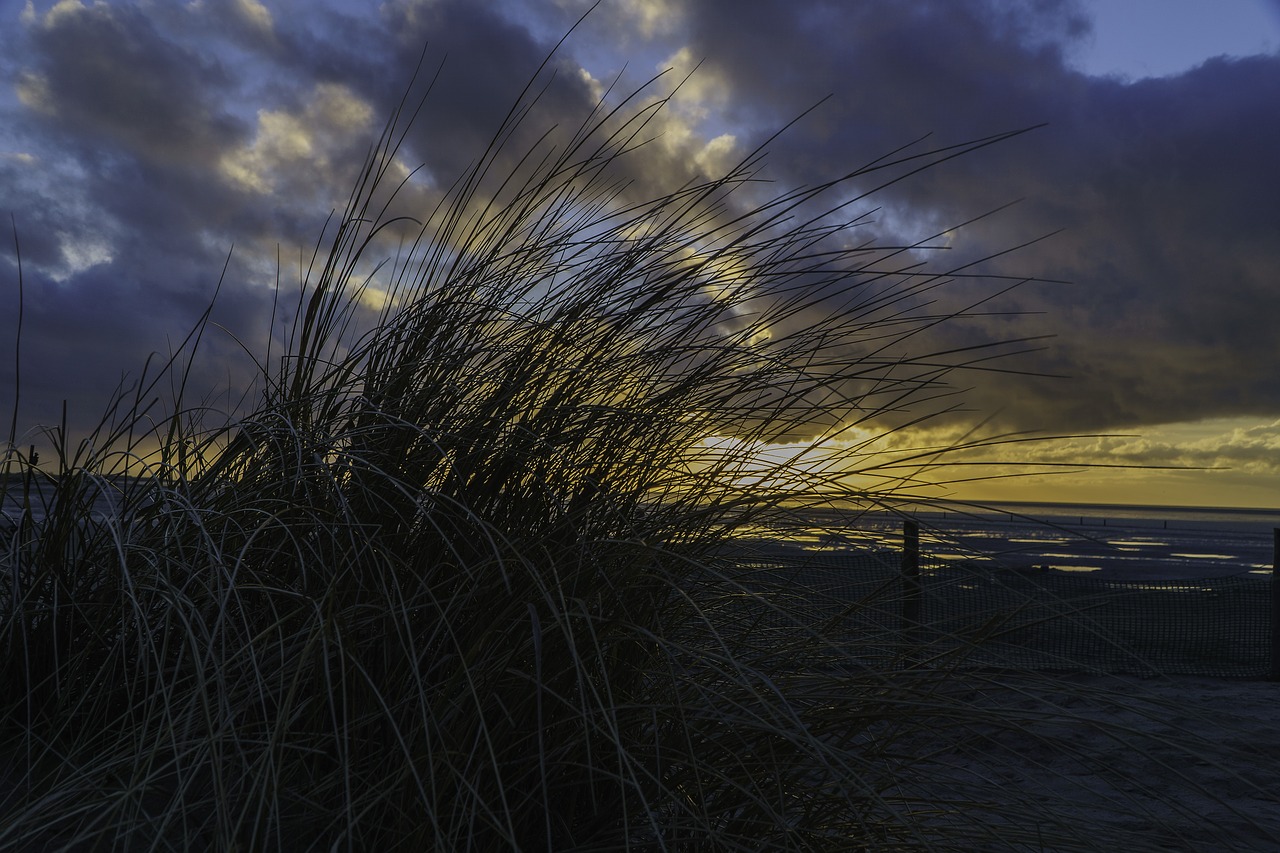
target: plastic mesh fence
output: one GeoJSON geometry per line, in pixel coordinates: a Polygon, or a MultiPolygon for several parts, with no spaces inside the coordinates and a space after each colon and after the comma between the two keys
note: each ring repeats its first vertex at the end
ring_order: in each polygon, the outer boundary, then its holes
{"type": "Polygon", "coordinates": [[[780,630],[799,613],[835,629],[856,655],[884,663],[886,655],[965,666],[1063,670],[1142,675],[1173,674],[1244,678],[1266,678],[1271,668],[1271,579],[1245,574],[1213,579],[1128,582],[1048,571],[1022,571],[977,564],[939,563],[922,554],[918,588],[918,624],[903,620],[910,591],[902,578],[900,554],[889,551],[752,558],[737,563],[743,584],[791,600],[786,613],[756,619],[758,630],[780,630]]]}

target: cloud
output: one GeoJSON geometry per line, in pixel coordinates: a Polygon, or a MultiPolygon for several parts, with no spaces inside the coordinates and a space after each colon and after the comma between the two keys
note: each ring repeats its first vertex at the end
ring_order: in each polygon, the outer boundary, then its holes
{"type": "Polygon", "coordinates": [[[1183,425],[1154,427],[1141,436],[1104,437],[1054,447],[1045,455],[1057,461],[1089,459],[1127,465],[1227,469],[1253,474],[1280,475],[1280,421],[1258,422],[1223,419],[1196,425],[1194,431],[1183,425]]]}
{"type": "MultiPolygon", "coordinates": [[[[299,112],[260,109],[257,116],[257,130],[252,142],[229,150],[221,156],[218,166],[224,177],[243,190],[262,195],[285,189],[290,192],[304,192],[302,171],[313,185],[315,174],[334,175],[338,170],[334,156],[350,158],[366,144],[373,120],[372,108],[347,88],[336,84],[319,84],[299,112]],[[287,180],[287,188],[279,186],[287,180]]],[[[331,197],[337,188],[327,188],[331,197]]]]}
{"type": "MultiPolygon", "coordinates": [[[[687,4],[691,34],[681,53],[698,56],[727,92],[727,116],[747,148],[823,93],[834,97],[775,146],[768,171],[782,184],[811,183],[932,132],[925,144],[948,144],[1047,121],[1049,127],[914,177],[879,194],[881,234],[918,237],[1021,198],[1019,206],[961,231],[944,256],[928,256],[936,268],[955,266],[1058,231],[1051,239],[979,267],[994,273],[1069,280],[1071,285],[1029,285],[991,307],[1035,316],[957,324],[938,333],[956,345],[990,337],[1056,334],[1045,351],[1011,366],[1074,378],[1050,381],[974,373],[969,400],[977,410],[996,411],[1007,426],[1084,430],[1280,411],[1279,340],[1260,319],[1280,310],[1273,272],[1280,267],[1280,174],[1271,163],[1280,142],[1280,115],[1267,105],[1280,102],[1280,55],[1211,60],[1181,76],[1132,83],[1085,77],[1064,61],[1088,29],[1080,8],[1069,2],[1022,4],[992,2],[815,4],[758,3],[747,6],[713,1],[687,4]]],[[[974,288],[957,287],[955,304],[961,305],[974,288]]]]}
{"type": "Polygon", "coordinates": [[[237,128],[216,113],[213,100],[231,83],[225,69],[194,51],[163,36],[140,9],[97,2],[88,7],[75,0],[61,0],[27,29],[35,67],[24,70],[18,85],[19,98],[61,132],[67,140],[76,139],[83,153],[113,149],[153,163],[206,157],[234,137],[237,128]]]}
{"type": "Polygon", "coordinates": [[[667,36],[678,30],[682,17],[680,6],[673,0],[626,0],[620,4],[623,14],[637,25],[644,37],[667,36]]]}
{"type": "Polygon", "coordinates": [[[265,34],[271,34],[274,26],[273,17],[268,9],[256,0],[235,0],[234,7],[236,14],[247,24],[265,34]]]}
{"type": "MultiPolygon", "coordinates": [[[[1055,334],[1043,349],[994,366],[1071,379],[965,369],[950,376],[968,407],[949,428],[993,414],[992,428],[1114,431],[1233,416],[1280,417],[1280,338],[1268,327],[1280,313],[1280,172],[1273,167],[1280,141],[1280,56],[1214,59],[1182,75],[1134,82],[1087,77],[1069,64],[1090,32],[1084,7],[1071,0],[867,0],[857,3],[781,0],[629,0],[600,5],[554,61],[535,113],[496,160],[500,174],[522,148],[552,128],[547,144],[563,144],[615,77],[615,97],[663,66],[675,71],[637,103],[651,103],[701,62],[667,110],[649,124],[655,144],[624,171],[635,197],[722,170],[826,95],[831,98],[768,146],[762,192],[826,181],[919,139],[918,151],[1047,122],[1047,127],[940,165],[856,203],[848,212],[875,211],[849,235],[901,246],[1020,199],[1017,205],[936,240],[943,248],[915,253],[935,270],[963,269],[923,310],[960,310],[1005,285],[968,277],[974,272],[1070,281],[1027,284],[983,306],[988,313],[938,327],[911,340],[923,352],[957,350],[985,341],[1055,334]],[[1001,252],[1051,233],[1010,256],[1001,252]]],[[[56,419],[61,398],[92,397],[189,326],[210,297],[228,250],[236,248],[218,309],[228,328],[255,341],[264,338],[279,245],[289,273],[353,182],[368,144],[400,100],[408,74],[428,44],[426,81],[443,68],[397,164],[398,175],[424,164],[402,201],[423,211],[485,150],[498,123],[559,36],[590,4],[584,0],[509,3],[391,0],[361,15],[333,0],[212,0],[175,4],[27,2],[6,23],[14,37],[0,64],[9,83],[0,100],[0,178],[18,220],[28,292],[28,379],[24,384],[32,421],[56,419]]],[[[828,199],[834,205],[876,185],[881,172],[850,182],[828,199]]],[[[6,289],[16,278],[11,251],[0,264],[6,289]]],[[[1229,445],[1263,457],[1269,446],[1241,441],[1229,445]]],[[[813,311],[840,310],[832,292],[813,311]]],[[[0,399],[9,399],[13,380],[0,375],[0,399]]],[[[12,342],[12,329],[0,328],[0,349],[12,342]]]]}
{"type": "MultiPolygon", "coordinates": [[[[341,207],[385,118],[396,106],[424,43],[435,42],[432,62],[452,51],[467,59],[455,61],[405,151],[447,186],[479,153],[547,49],[520,28],[473,4],[385,4],[383,14],[356,19],[324,3],[274,4],[212,0],[147,8],[131,3],[26,5],[18,16],[15,49],[0,60],[14,89],[11,101],[0,100],[6,156],[0,157],[0,176],[18,226],[25,286],[20,421],[26,425],[57,423],[67,399],[74,432],[90,431],[122,377],[137,378],[151,353],[165,359],[212,300],[227,255],[234,249],[213,316],[234,338],[215,330],[207,336],[191,391],[199,399],[220,388],[244,386],[252,374],[236,338],[256,347],[267,340],[277,273],[296,279],[332,208],[341,207]]],[[[588,110],[592,101],[580,77],[560,77],[543,99],[546,121],[588,110]]],[[[0,255],[5,302],[16,308],[17,255],[11,242],[0,255]]],[[[11,352],[17,338],[16,311],[0,310],[0,346],[11,352]]],[[[418,185],[407,189],[402,199],[429,211],[432,198],[418,185]]],[[[14,374],[0,373],[0,399],[14,400],[14,374]]]]}

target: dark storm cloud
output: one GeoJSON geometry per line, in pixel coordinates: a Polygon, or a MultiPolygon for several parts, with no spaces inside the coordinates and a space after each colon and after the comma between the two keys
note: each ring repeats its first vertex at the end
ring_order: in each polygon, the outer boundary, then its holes
{"type": "MultiPolygon", "coordinates": [[[[214,319],[249,344],[265,340],[278,243],[286,262],[312,247],[331,208],[340,208],[372,140],[400,97],[425,42],[432,43],[428,64],[454,52],[471,61],[448,60],[449,73],[424,118],[415,155],[449,181],[475,156],[546,50],[521,30],[468,3],[434,7],[388,6],[379,14],[352,15],[318,4],[261,6],[245,0],[206,0],[200,3],[145,10],[132,4],[46,3],[5,24],[21,35],[4,65],[12,92],[6,125],[20,128],[0,166],[7,206],[17,219],[25,276],[22,411],[24,425],[56,423],[65,398],[80,429],[93,426],[111,392],[126,374],[136,379],[150,353],[168,354],[212,300],[227,252],[236,247],[215,308],[214,319]]],[[[247,363],[230,337],[211,330],[194,384],[197,394],[245,381],[247,363]]],[[[0,346],[10,353],[17,333],[16,257],[6,244],[0,346]]],[[[1,398],[12,400],[14,375],[6,369],[0,377],[1,398]]],[[[560,107],[565,87],[550,91],[547,107],[560,107]]]]}
{"type": "MultiPolygon", "coordinates": [[[[26,132],[11,143],[22,146],[1,170],[9,208],[17,223],[24,264],[23,421],[30,423],[56,423],[62,398],[69,401],[74,424],[89,423],[101,413],[105,392],[119,383],[124,372],[138,372],[149,352],[166,349],[166,339],[195,320],[194,303],[208,302],[221,258],[201,242],[201,219],[193,199],[216,209],[216,193],[206,176],[221,147],[236,139],[237,123],[217,110],[217,98],[230,82],[216,64],[169,40],[137,9],[63,4],[19,26],[23,35],[7,66],[19,103],[9,110],[8,120],[26,132]]],[[[5,272],[3,341],[12,341],[17,312],[16,270],[11,246],[5,272]]],[[[14,376],[7,370],[0,382],[9,400],[14,376]]]]}
{"type": "Polygon", "coordinates": [[[238,135],[238,127],[217,112],[215,104],[232,82],[219,63],[169,39],[155,29],[147,13],[137,8],[97,5],[51,12],[43,21],[26,27],[29,38],[26,54],[34,61],[19,72],[18,90],[25,103],[60,133],[62,139],[77,145],[90,166],[118,155],[161,166],[178,161],[199,164],[207,161],[238,135]]]}
{"type": "Polygon", "coordinates": [[[1000,250],[1060,229],[1064,232],[984,269],[1072,281],[1070,286],[1030,286],[1004,305],[1047,314],[973,330],[988,335],[1047,332],[1059,335],[1047,352],[1018,366],[1075,376],[1073,381],[1024,381],[1004,376],[976,377],[969,398],[977,409],[1000,412],[1008,426],[1092,429],[1280,411],[1280,337],[1269,332],[1267,319],[1280,310],[1280,172],[1273,164],[1280,140],[1280,56],[1212,60],[1180,76],[1129,83],[1083,76],[1064,61],[1086,24],[1071,3],[923,2],[812,3],[800,14],[791,3],[690,2],[684,13],[692,49],[727,86],[738,118],[766,131],[821,93],[834,95],[813,121],[816,132],[788,135],[771,170],[784,181],[813,181],[845,164],[870,159],[928,132],[940,145],[1046,121],[1050,127],[930,171],[884,193],[892,208],[911,211],[920,234],[1023,197],[1019,207],[963,231],[943,264],[1000,250]]]}
{"type": "MultiPolygon", "coordinates": [[[[1058,230],[1055,237],[979,267],[992,272],[1071,281],[1069,285],[1031,284],[991,307],[1043,314],[974,320],[939,330],[930,345],[941,349],[985,339],[1054,333],[1050,348],[1010,366],[1076,377],[1052,382],[994,373],[966,375],[970,408],[998,415],[1005,427],[1098,430],[1218,416],[1280,414],[1279,339],[1266,326],[1280,311],[1280,173],[1273,161],[1280,144],[1280,57],[1211,61],[1178,77],[1131,82],[1086,77],[1068,64],[1089,29],[1081,9],[1068,0],[863,0],[857,3],[783,0],[606,0],[565,47],[526,140],[552,124],[573,129],[594,101],[597,84],[577,72],[576,58],[604,85],[629,62],[624,91],[670,58],[681,73],[704,61],[671,113],[653,125],[662,134],[635,186],[665,188],[729,162],[826,94],[833,97],[770,147],[767,174],[781,187],[826,180],[930,133],[923,146],[940,146],[1045,122],[1050,126],[914,176],[865,203],[883,205],[875,227],[886,241],[913,240],[1020,198],[1020,205],[966,229],[928,261],[943,270],[1058,230]]],[[[191,4],[78,3],[64,0],[9,14],[3,67],[9,92],[0,101],[0,185],[21,232],[27,291],[24,420],[50,422],[66,396],[92,420],[101,395],[153,351],[165,352],[207,305],[228,249],[237,247],[217,308],[221,322],[248,342],[264,339],[278,243],[289,281],[300,247],[309,252],[331,207],[341,207],[367,146],[398,101],[425,43],[427,78],[443,59],[440,79],[410,139],[404,162],[426,167],[408,198],[427,204],[482,153],[496,125],[554,42],[588,4],[572,0],[527,3],[202,0],[191,4]]],[[[0,348],[12,349],[12,250],[4,252],[0,348]]],[[[222,337],[204,379],[213,384],[236,348],[222,337]]],[[[12,376],[0,374],[0,400],[11,398],[12,376]]],[[[962,281],[957,301],[977,291],[962,281]]]]}

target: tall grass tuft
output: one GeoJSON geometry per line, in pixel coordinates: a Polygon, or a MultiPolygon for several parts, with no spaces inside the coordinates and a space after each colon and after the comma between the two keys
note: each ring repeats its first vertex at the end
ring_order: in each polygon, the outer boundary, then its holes
{"type": "Polygon", "coordinates": [[[19,499],[0,556],[0,849],[442,850],[1087,849],[1107,836],[1054,818],[1051,805],[956,771],[911,744],[977,726],[1027,730],[1027,717],[993,710],[945,658],[906,649],[893,620],[894,590],[836,605],[791,586],[777,564],[734,543],[751,525],[789,523],[809,500],[875,503],[908,488],[936,451],[880,455],[875,424],[916,422],[951,405],[949,377],[1011,347],[930,352],[927,331],[972,309],[937,310],[935,292],[957,276],[925,271],[903,248],[877,248],[852,237],[860,220],[844,213],[855,186],[883,184],[1008,136],[938,150],[901,152],[823,185],[763,195],[761,150],[728,171],[642,198],[627,177],[645,168],[646,142],[665,101],[587,115],[579,128],[513,148],[535,120],[537,95],[525,95],[472,168],[415,221],[397,206],[408,185],[393,178],[413,111],[408,101],[374,146],[343,213],[307,272],[282,356],[264,349],[251,406],[220,424],[181,391],[204,322],[174,358],[121,394],[92,439],[74,444],[65,425],[47,431],[55,459],[39,469],[19,455],[6,460],[4,492],[19,499]],[[837,455],[773,457],[761,448],[801,437],[837,455]]]}

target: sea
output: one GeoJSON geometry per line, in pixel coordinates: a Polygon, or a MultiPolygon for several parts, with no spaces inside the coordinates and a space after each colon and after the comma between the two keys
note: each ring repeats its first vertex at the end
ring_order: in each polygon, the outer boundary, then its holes
{"type": "Polygon", "coordinates": [[[939,504],[904,506],[890,510],[804,509],[811,525],[787,536],[791,545],[812,552],[876,549],[902,550],[906,521],[916,523],[922,560],[927,563],[990,561],[1003,567],[1036,571],[1090,574],[1113,580],[1178,580],[1242,575],[1270,575],[1275,569],[1280,536],[1280,510],[1262,509],[1049,503],[939,504]]]}
{"type": "MultiPolygon", "coordinates": [[[[746,532],[743,537],[805,552],[901,551],[906,521],[917,524],[923,564],[939,565],[954,561],[990,561],[1003,567],[1051,572],[1087,573],[1115,580],[1181,580],[1245,574],[1270,575],[1276,566],[1280,524],[1280,509],[1257,509],[1050,503],[949,504],[932,503],[871,510],[850,507],[806,508],[787,520],[785,529],[759,529],[746,532]]],[[[21,513],[21,486],[14,479],[6,495],[0,495],[0,528],[21,513]]],[[[103,516],[113,514],[118,497],[108,487],[96,496],[90,514],[103,516]]],[[[30,509],[37,518],[43,514],[42,497],[35,495],[30,509]]]]}

